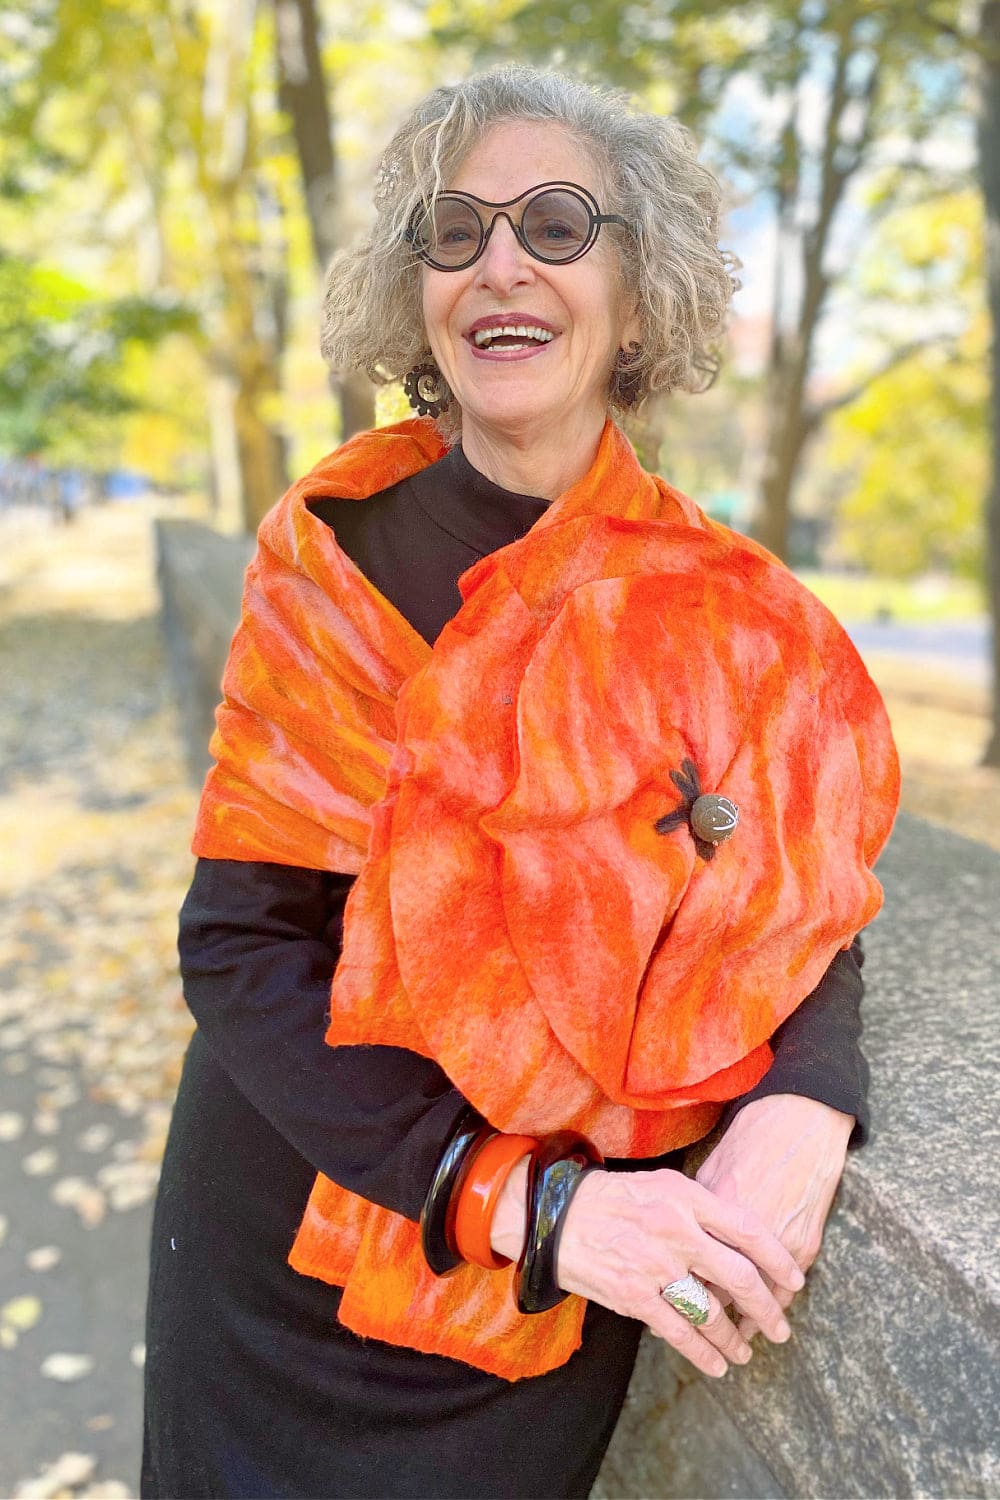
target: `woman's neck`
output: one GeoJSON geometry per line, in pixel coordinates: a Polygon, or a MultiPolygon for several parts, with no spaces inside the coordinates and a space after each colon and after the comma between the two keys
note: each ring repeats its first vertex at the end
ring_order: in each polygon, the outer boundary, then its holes
{"type": "Polygon", "coordinates": [[[537,496],[552,502],[586,474],[594,462],[605,422],[602,415],[597,423],[589,423],[587,431],[568,435],[565,431],[524,435],[492,432],[475,423],[464,422],[461,440],[463,452],[471,465],[492,482],[514,493],[537,496]]]}

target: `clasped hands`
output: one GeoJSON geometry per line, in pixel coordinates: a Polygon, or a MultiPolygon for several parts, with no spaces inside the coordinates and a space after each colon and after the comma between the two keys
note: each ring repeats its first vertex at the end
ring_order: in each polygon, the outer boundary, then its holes
{"type": "MultiPolygon", "coordinates": [[[[557,1272],[560,1286],[644,1323],[704,1373],[716,1377],[751,1358],[750,1338],[759,1330],[772,1341],[784,1342],[791,1332],[783,1313],[804,1283],[804,1274],[818,1253],[824,1227],[843,1169],[853,1118],[816,1101],[796,1095],[775,1095],[744,1105],[692,1179],[669,1169],[628,1173],[593,1172],[583,1180],[568,1209],[559,1248],[557,1272]],[[659,1288],[692,1272],[709,1290],[709,1320],[696,1328],[659,1296],[659,1288]],[[738,1317],[735,1322],[725,1311],[732,1304],[738,1317]]],[[[510,1179],[494,1218],[492,1240],[495,1250],[515,1255],[523,1232],[523,1166],[510,1179]]]]}

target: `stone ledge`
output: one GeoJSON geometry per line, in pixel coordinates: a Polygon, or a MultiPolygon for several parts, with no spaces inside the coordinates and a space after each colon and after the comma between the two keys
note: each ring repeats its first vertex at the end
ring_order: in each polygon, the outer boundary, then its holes
{"type": "Polygon", "coordinates": [[[239,620],[244,570],[255,548],[254,538],[223,535],[198,522],[160,518],[155,527],[156,570],[161,602],[161,620],[181,716],[188,763],[193,780],[200,782],[211,763],[207,748],[221,694],[221,679],[233,632],[239,620]]]}

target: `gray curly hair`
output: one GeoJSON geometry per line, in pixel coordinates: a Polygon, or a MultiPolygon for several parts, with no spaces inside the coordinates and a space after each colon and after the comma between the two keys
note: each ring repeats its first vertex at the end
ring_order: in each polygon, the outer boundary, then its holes
{"type": "MultiPolygon", "coordinates": [[[[616,235],[623,281],[636,297],[642,331],[640,349],[609,373],[608,406],[623,413],[656,392],[705,390],[719,366],[714,346],[724,331],[727,308],[736,287],[736,260],[717,243],[721,188],[714,175],[696,161],[694,139],[678,121],[636,110],[623,93],[591,86],[559,73],[522,65],[503,65],[431,91],[404,121],[381,158],[375,191],[376,219],[369,237],[355,249],[340,252],[331,263],[325,285],[321,349],[333,369],[363,369],[377,385],[395,381],[429,356],[421,302],[421,264],[405,235],[416,206],[429,204],[471,150],[497,123],[518,121],[558,124],[592,157],[610,208],[638,228],[616,235]]],[[[461,428],[461,412],[454,400],[437,422],[447,440],[456,440],[461,428]]]]}

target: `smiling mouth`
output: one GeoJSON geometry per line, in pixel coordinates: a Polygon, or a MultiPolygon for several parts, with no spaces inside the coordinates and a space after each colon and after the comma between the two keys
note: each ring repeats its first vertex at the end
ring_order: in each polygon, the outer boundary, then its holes
{"type": "Polygon", "coordinates": [[[549,330],[536,325],[526,324],[499,324],[492,327],[477,329],[471,336],[471,341],[476,348],[484,350],[508,350],[513,351],[541,347],[551,342],[555,335],[549,330]]]}

